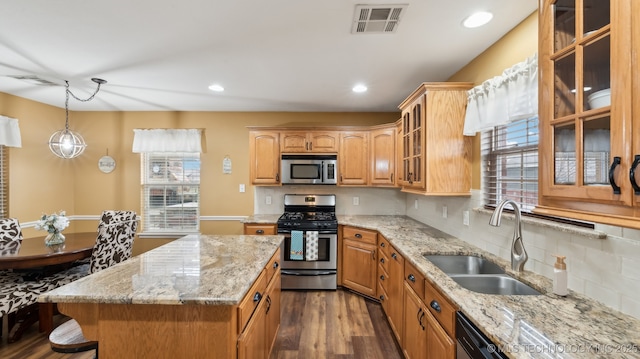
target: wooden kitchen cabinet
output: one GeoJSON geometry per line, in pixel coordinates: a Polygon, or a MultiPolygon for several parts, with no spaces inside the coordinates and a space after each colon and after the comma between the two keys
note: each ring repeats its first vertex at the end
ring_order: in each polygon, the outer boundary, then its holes
{"type": "Polygon", "coordinates": [[[244,223],[244,235],[273,235],[277,234],[276,224],[264,224],[248,223],[244,223]]]}
{"type": "Polygon", "coordinates": [[[377,232],[346,226],[342,228],[342,285],[362,294],[372,297],[376,297],[377,289],[377,232]]]}
{"type": "Polygon", "coordinates": [[[539,203],[534,212],[628,227],[640,228],[640,187],[635,177],[640,159],[640,115],[634,104],[640,94],[640,62],[634,55],[640,48],[640,24],[632,19],[640,10],[640,4],[633,0],[592,1],[588,0],[543,0],[539,8],[539,74],[539,124],[540,132],[539,155],[539,203]],[[609,100],[595,101],[591,97],[598,97],[606,90],[610,91],[609,100]]]}
{"type": "Polygon", "coordinates": [[[280,185],[280,136],[279,132],[271,131],[250,131],[250,179],[252,184],[257,185],[280,185]]]}
{"type": "Polygon", "coordinates": [[[402,191],[420,194],[450,196],[470,195],[471,181],[471,165],[472,137],[463,136],[463,130],[467,99],[467,92],[474,84],[463,82],[424,83],[399,105],[402,117],[400,141],[397,145],[399,150],[400,170],[399,183],[402,187],[402,191]]]}
{"type": "Polygon", "coordinates": [[[334,153],[338,151],[338,136],[337,132],[331,131],[283,131],[281,134],[281,153],[334,153]]]}
{"type": "Polygon", "coordinates": [[[402,348],[406,359],[422,359],[427,358],[427,350],[428,342],[426,329],[428,324],[426,318],[428,311],[420,298],[416,294],[412,288],[405,282],[404,287],[404,311],[402,348]]]}
{"type": "Polygon", "coordinates": [[[356,185],[357,186],[365,186],[368,182],[368,170],[369,158],[368,154],[369,131],[342,131],[340,134],[338,161],[339,173],[338,184],[342,186],[356,185]]]}
{"type": "Polygon", "coordinates": [[[396,145],[396,128],[395,124],[391,124],[370,130],[370,157],[369,161],[370,165],[370,179],[369,184],[372,186],[395,186],[396,176],[396,155],[395,151],[396,145]]]}

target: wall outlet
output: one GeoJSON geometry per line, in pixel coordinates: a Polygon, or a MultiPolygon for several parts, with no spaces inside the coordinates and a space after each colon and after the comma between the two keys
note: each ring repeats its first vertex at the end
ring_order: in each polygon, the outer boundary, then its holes
{"type": "Polygon", "coordinates": [[[353,205],[358,206],[359,204],[359,197],[355,196],[353,198],[353,205]]]}
{"type": "Polygon", "coordinates": [[[469,212],[470,211],[466,210],[464,211],[463,212],[463,225],[468,226],[469,226],[470,222],[469,224],[470,219],[469,216],[469,212]]]}
{"type": "Polygon", "coordinates": [[[442,207],[442,218],[447,218],[448,216],[448,212],[447,207],[446,205],[442,207]]]}
{"type": "Polygon", "coordinates": [[[245,184],[240,184],[239,187],[239,191],[240,193],[244,193],[245,191],[245,184]]]}
{"type": "Polygon", "coordinates": [[[271,205],[272,203],[272,197],[270,196],[266,196],[265,199],[265,201],[267,205],[271,205]]]}
{"type": "Polygon", "coordinates": [[[419,208],[419,203],[418,199],[415,199],[414,202],[414,208],[417,209],[419,208]]]}

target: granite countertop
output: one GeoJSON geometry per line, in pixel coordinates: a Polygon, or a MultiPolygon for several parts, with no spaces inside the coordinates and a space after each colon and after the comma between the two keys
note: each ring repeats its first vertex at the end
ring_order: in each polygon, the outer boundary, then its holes
{"type": "Polygon", "coordinates": [[[509,357],[517,358],[640,358],[640,320],[612,309],[590,298],[571,291],[567,297],[561,297],[551,293],[552,283],[550,279],[528,271],[517,273],[511,270],[509,262],[468,243],[407,217],[399,216],[338,216],[338,223],[378,231],[408,260],[430,280],[451,300],[497,345],[506,350],[509,357]],[[501,265],[508,273],[546,294],[533,296],[523,295],[489,295],[470,291],[463,288],[425,258],[422,254],[465,254],[478,255],[501,265]]]}
{"type": "Polygon", "coordinates": [[[243,223],[268,224],[276,224],[278,219],[283,214],[255,214],[246,218],[241,221],[243,223]]]}
{"type": "Polygon", "coordinates": [[[146,304],[163,304],[167,305],[186,304],[222,305],[238,305],[242,299],[280,245],[284,237],[279,235],[263,236],[229,235],[195,235],[186,236],[113,266],[41,295],[38,301],[43,302],[146,304]]]}

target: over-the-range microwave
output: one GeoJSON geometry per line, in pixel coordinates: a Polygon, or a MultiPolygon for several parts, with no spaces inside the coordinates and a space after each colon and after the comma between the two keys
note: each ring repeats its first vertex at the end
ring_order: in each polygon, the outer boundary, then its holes
{"type": "Polygon", "coordinates": [[[316,184],[333,185],[337,184],[337,155],[333,154],[303,155],[293,154],[283,154],[281,158],[281,164],[282,184],[316,184]]]}

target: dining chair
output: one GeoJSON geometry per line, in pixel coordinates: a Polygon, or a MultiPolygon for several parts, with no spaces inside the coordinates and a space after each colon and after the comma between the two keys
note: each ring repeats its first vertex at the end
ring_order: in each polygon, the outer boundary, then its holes
{"type": "Polygon", "coordinates": [[[0,220],[0,255],[14,254],[18,251],[21,245],[23,238],[19,222],[16,218],[5,218],[0,220]]]}
{"type": "MultiPolygon", "coordinates": [[[[138,219],[135,212],[120,216],[115,216],[111,213],[104,214],[98,229],[98,234],[91,258],[90,263],[74,267],[62,272],[58,277],[59,284],[73,281],[85,276],[99,271],[131,258],[133,244],[138,225],[138,219]]],[[[53,330],[49,336],[49,340],[52,350],[61,353],[74,353],[96,349],[96,358],[98,358],[98,342],[88,340],[83,336],[81,327],[76,320],[70,319],[53,330]]]]}

